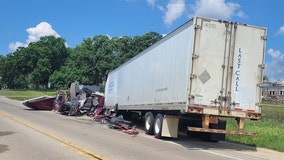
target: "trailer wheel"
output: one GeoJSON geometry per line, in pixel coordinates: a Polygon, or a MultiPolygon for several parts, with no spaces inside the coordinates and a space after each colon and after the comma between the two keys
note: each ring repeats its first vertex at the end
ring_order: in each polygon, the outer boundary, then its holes
{"type": "Polygon", "coordinates": [[[154,133],[156,138],[161,138],[162,129],[163,121],[163,115],[159,113],[159,115],[158,113],[155,119],[154,129],[154,133]]]}
{"type": "Polygon", "coordinates": [[[145,133],[149,135],[153,135],[154,121],[154,117],[152,112],[147,112],[145,115],[145,133]]]}

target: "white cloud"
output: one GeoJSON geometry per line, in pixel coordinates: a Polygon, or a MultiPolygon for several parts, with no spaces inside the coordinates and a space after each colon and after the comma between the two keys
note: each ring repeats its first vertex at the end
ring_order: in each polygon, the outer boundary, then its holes
{"type": "Polygon", "coordinates": [[[283,61],[271,61],[273,62],[266,63],[265,66],[264,75],[266,75],[269,79],[269,81],[274,82],[278,80],[284,80],[284,66],[283,61]]]}
{"type": "Polygon", "coordinates": [[[148,4],[149,5],[153,8],[155,6],[156,0],[146,0],[148,4]]]}
{"type": "Polygon", "coordinates": [[[272,58],[277,59],[282,59],[283,61],[284,57],[284,53],[283,55],[279,50],[274,50],[270,48],[267,52],[272,58]]]}
{"type": "Polygon", "coordinates": [[[26,30],[29,34],[27,42],[28,43],[37,41],[41,38],[39,37],[54,35],[52,36],[59,37],[61,36],[55,32],[57,31],[54,31],[52,27],[49,23],[46,22],[42,22],[37,25],[37,26],[33,28],[29,28],[26,30]]]}
{"type": "Polygon", "coordinates": [[[160,11],[165,12],[165,10],[163,6],[159,5],[156,6],[160,11]]]}
{"type": "Polygon", "coordinates": [[[26,43],[18,42],[13,42],[9,44],[9,47],[11,51],[15,51],[18,47],[27,47],[29,43],[38,41],[40,38],[41,37],[45,36],[49,36],[51,35],[56,37],[60,37],[60,36],[52,27],[49,23],[45,22],[41,22],[33,28],[29,28],[25,30],[29,33],[28,38],[26,41],[26,43]]]}
{"type": "Polygon", "coordinates": [[[183,0],[169,0],[171,1],[167,4],[167,8],[165,14],[163,18],[165,24],[169,26],[178,18],[182,16],[182,15],[185,10],[185,1],[183,0]]]}
{"type": "Polygon", "coordinates": [[[14,42],[9,44],[9,48],[11,51],[15,51],[18,47],[27,47],[27,45],[21,42],[14,42]]]}
{"type": "Polygon", "coordinates": [[[268,62],[266,62],[264,73],[268,77],[271,82],[273,82],[277,80],[284,80],[284,54],[282,53],[278,50],[274,50],[270,48],[267,52],[269,56],[273,57],[272,58],[272,61],[268,62]]]}
{"type": "Polygon", "coordinates": [[[284,34],[284,25],[281,27],[280,28],[278,32],[278,34],[284,34]]]}
{"type": "MultiPolygon", "coordinates": [[[[242,18],[246,18],[248,17],[243,11],[239,10],[240,6],[238,3],[229,2],[225,2],[228,0],[194,0],[193,4],[191,5],[189,4],[192,13],[188,14],[187,17],[192,18],[192,16],[196,15],[201,16],[212,18],[228,20],[233,16],[236,16],[242,18]]],[[[164,13],[163,20],[166,25],[169,26],[177,19],[181,17],[186,11],[187,10],[186,6],[186,2],[191,2],[188,0],[189,1],[183,0],[168,0],[166,6],[164,2],[163,2],[156,0],[146,0],[147,4],[153,8],[157,8],[159,10],[164,13]]]]}
{"type": "Polygon", "coordinates": [[[239,11],[237,14],[238,17],[243,18],[247,18],[248,17],[243,11],[239,11]]]}
{"type": "Polygon", "coordinates": [[[157,9],[163,12],[165,12],[165,10],[163,6],[159,4],[157,4],[157,0],[146,0],[147,4],[150,6],[152,7],[150,8],[154,9],[156,6],[157,8],[157,9]]]}
{"type": "MultiPolygon", "coordinates": [[[[207,17],[219,19],[223,19],[227,20],[231,18],[234,15],[235,11],[241,6],[237,3],[227,2],[224,1],[226,0],[197,0],[195,4],[195,5],[192,6],[193,12],[194,10],[194,15],[202,16],[207,17]]],[[[246,15],[242,12],[239,12],[239,16],[243,16],[246,15]]]]}

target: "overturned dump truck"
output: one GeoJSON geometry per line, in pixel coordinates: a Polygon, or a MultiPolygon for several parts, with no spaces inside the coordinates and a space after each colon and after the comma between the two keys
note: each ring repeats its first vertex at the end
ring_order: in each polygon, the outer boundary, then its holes
{"type": "Polygon", "coordinates": [[[125,115],[136,114],[142,115],[145,119],[145,132],[148,134],[154,134],[156,138],[167,137],[177,137],[180,128],[186,129],[186,133],[193,134],[199,134],[204,139],[214,141],[223,140],[226,134],[257,135],[257,133],[247,132],[244,130],[245,126],[244,119],[258,120],[261,116],[261,91],[264,63],[264,58],[266,42],[266,29],[261,27],[252,26],[238,23],[200,17],[195,17],[190,20],[121,66],[109,73],[106,84],[105,91],[105,107],[108,109],[115,109],[125,115]],[[232,118],[236,119],[237,126],[236,130],[226,130],[226,118],[232,118]]]}

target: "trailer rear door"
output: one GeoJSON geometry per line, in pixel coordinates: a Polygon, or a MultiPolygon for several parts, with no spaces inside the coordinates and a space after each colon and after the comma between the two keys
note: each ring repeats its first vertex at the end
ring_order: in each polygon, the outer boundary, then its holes
{"type": "Polygon", "coordinates": [[[233,68],[232,82],[231,93],[231,102],[235,102],[235,106],[232,106],[232,109],[236,110],[240,110],[252,112],[256,112],[260,113],[259,104],[261,101],[261,88],[259,87],[262,82],[262,74],[265,48],[266,30],[261,28],[251,27],[246,26],[242,25],[238,25],[236,30],[235,37],[234,51],[233,68]]]}
{"type": "Polygon", "coordinates": [[[228,114],[230,110],[246,110],[259,111],[256,107],[256,103],[260,102],[260,88],[256,85],[262,83],[262,68],[265,42],[262,37],[264,37],[267,30],[224,21],[220,21],[196,17],[195,21],[196,25],[194,50],[190,86],[190,105],[203,107],[204,106],[226,110],[226,112],[218,112],[228,114]]]}
{"type": "Polygon", "coordinates": [[[227,63],[228,59],[228,53],[229,47],[227,43],[227,33],[225,24],[215,21],[207,19],[200,18],[196,18],[196,29],[195,34],[194,57],[192,65],[191,80],[191,85],[190,94],[192,98],[190,103],[196,105],[212,105],[211,101],[214,101],[224,94],[224,81],[222,80],[226,74],[225,70],[226,68],[225,64],[227,63]]]}

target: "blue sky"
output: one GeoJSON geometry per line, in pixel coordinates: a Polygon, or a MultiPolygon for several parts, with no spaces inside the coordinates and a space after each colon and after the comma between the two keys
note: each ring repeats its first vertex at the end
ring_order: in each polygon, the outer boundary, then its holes
{"type": "Polygon", "coordinates": [[[5,55],[14,51],[19,46],[26,46],[31,42],[37,41],[41,36],[50,35],[61,37],[65,39],[69,47],[74,47],[82,42],[84,38],[92,37],[100,34],[107,35],[111,37],[126,36],[139,36],[152,31],[162,34],[167,34],[190,19],[195,15],[238,22],[256,26],[264,27],[268,29],[268,37],[266,49],[265,64],[266,64],[265,73],[271,81],[275,81],[279,79],[284,80],[284,18],[282,9],[284,5],[284,1],[254,0],[156,0],[60,0],[47,0],[43,1],[37,0],[2,0],[0,3],[0,54],[5,55]]]}

